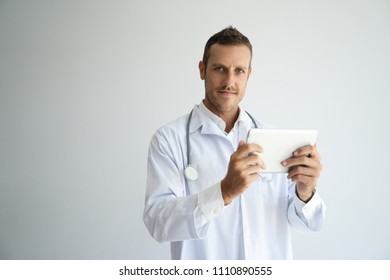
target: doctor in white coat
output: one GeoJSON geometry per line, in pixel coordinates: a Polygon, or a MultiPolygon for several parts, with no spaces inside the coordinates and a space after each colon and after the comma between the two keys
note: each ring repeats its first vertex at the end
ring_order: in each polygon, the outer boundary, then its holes
{"type": "Polygon", "coordinates": [[[199,64],[200,76],[205,85],[205,99],[188,114],[158,129],[152,138],[148,155],[147,184],[143,219],[151,235],[159,242],[171,242],[171,259],[292,259],[290,230],[293,228],[302,231],[317,231],[321,229],[325,214],[325,206],[316,189],[321,170],[320,156],[315,146],[307,146],[297,149],[290,158],[281,163],[290,169],[289,174],[275,174],[261,177],[258,172],[266,167],[261,157],[262,147],[255,144],[246,144],[245,140],[249,130],[254,127],[267,128],[264,124],[254,119],[238,105],[245,95],[246,84],[251,73],[252,47],[247,37],[232,27],[227,27],[210,38],[206,44],[203,59],[199,64]]]}

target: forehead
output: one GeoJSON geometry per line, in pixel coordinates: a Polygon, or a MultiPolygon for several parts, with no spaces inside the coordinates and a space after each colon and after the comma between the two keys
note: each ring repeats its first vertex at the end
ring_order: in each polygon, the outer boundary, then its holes
{"type": "Polygon", "coordinates": [[[210,47],[208,64],[210,65],[214,64],[233,65],[238,65],[242,66],[249,67],[251,58],[251,54],[249,48],[245,45],[227,45],[215,44],[210,47]]]}

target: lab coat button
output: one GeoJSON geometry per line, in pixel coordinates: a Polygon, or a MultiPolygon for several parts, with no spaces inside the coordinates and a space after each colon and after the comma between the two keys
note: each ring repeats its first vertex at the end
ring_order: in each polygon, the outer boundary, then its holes
{"type": "Polygon", "coordinates": [[[213,212],[215,215],[218,215],[219,213],[218,209],[214,209],[213,212]]]}

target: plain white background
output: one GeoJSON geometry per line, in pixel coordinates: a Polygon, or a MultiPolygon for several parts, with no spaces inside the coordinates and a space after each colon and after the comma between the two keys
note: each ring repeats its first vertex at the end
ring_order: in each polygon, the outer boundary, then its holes
{"type": "Polygon", "coordinates": [[[323,158],[324,169],[318,189],[327,206],[326,222],[322,232],[313,234],[293,233],[295,259],[390,259],[390,185],[388,180],[390,153],[389,113],[390,99],[390,1],[369,0],[316,0],[284,1],[280,0],[160,1],[48,1],[0,1],[0,259],[165,259],[170,257],[168,244],[159,244],[150,237],[142,221],[142,215],[145,189],[147,152],[150,138],[158,127],[189,112],[204,96],[203,84],[199,77],[197,66],[208,38],[231,23],[249,37],[254,47],[253,69],[243,106],[257,118],[282,128],[319,129],[318,148],[323,158]]]}

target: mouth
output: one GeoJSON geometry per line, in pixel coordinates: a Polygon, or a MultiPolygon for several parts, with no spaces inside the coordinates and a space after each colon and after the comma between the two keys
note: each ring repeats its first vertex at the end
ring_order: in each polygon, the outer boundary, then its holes
{"type": "Polygon", "coordinates": [[[234,91],[223,90],[219,90],[218,93],[219,94],[225,97],[228,97],[236,94],[236,92],[234,91]]]}

